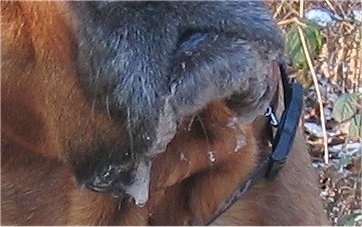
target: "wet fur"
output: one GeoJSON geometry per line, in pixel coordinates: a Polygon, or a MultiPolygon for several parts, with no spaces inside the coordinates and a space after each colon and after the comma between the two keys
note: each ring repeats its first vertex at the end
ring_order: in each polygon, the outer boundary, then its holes
{"type": "MultiPolygon", "coordinates": [[[[221,92],[218,101],[211,100],[207,95],[201,103],[192,103],[199,94],[197,90],[187,90],[172,101],[179,109],[175,110],[175,118],[179,119],[176,135],[165,152],[156,157],[153,163],[150,200],[144,208],[136,207],[127,197],[116,199],[104,193],[92,192],[81,183],[93,178],[95,169],[113,162],[119,164],[128,159],[123,156],[130,148],[129,136],[124,106],[130,105],[139,94],[128,93],[130,101],[120,100],[121,95],[102,91],[95,99],[98,89],[89,89],[103,83],[87,84],[81,74],[77,43],[78,37],[74,29],[74,15],[70,13],[66,4],[51,2],[2,2],[1,21],[2,40],[1,55],[1,172],[1,224],[17,225],[146,225],[201,224],[207,221],[222,202],[226,200],[258,163],[265,144],[265,123],[261,117],[252,124],[243,123],[236,127],[228,127],[231,118],[243,113],[233,101],[223,102],[226,93],[221,92]],[[238,134],[245,137],[246,145],[235,153],[235,146],[238,134]],[[191,103],[180,103],[188,91],[195,97],[187,97],[191,103]],[[212,150],[215,154],[216,162],[210,162],[208,154],[212,150]],[[109,104],[103,100],[111,95],[109,104]],[[192,115],[196,110],[198,115],[192,120],[192,115]],[[188,113],[186,106],[195,108],[188,113]],[[117,108],[117,101],[122,108],[117,108]]],[[[298,134],[290,159],[278,178],[273,182],[262,181],[251,189],[233,208],[217,220],[214,224],[283,225],[327,224],[318,196],[317,180],[311,167],[301,134],[298,134]]],[[[244,39],[252,36],[258,38],[274,34],[255,29],[247,22],[244,39]]],[[[159,120],[158,105],[148,106],[151,117],[148,127],[159,120]]],[[[265,62],[263,71],[272,72],[273,65],[265,62]]],[[[164,85],[159,84],[151,90],[163,92],[164,85]]],[[[251,95],[249,103],[259,99],[260,93],[255,93],[256,98],[251,95]]],[[[132,123],[140,122],[137,114],[132,114],[132,123]]],[[[249,105],[244,114],[254,109],[249,105]]],[[[245,89],[246,94],[256,91],[245,89]]],[[[160,57],[165,57],[163,52],[160,57]]]]}

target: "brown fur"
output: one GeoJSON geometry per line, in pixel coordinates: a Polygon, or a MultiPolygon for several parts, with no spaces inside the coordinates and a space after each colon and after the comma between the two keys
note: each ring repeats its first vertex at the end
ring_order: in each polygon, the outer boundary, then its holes
{"type": "MultiPolygon", "coordinates": [[[[158,156],[153,163],[150,200],[145,207],[141,208],[126,200],[120,201],[103,194],[92,192],[78,185],[68,162],[69,156],[76,156],[80,158],[89,146],[103,146],[96,141],[111,143],[122,140],[125,133],[118,128],[106,114],[97,112],[87,100],[79,84],[73,59],[74,53],[72,42],[74,38],[71,29],[72,23],[67,15],[66,7],[62,3],[50,2],[1,2],[1,75],[1,128],[2,132],[1,145],[1,223],[15,225],[122,225],[144,225],[148,224],[165,225],[201,224],[208,220],[218,208],[246,178],[253,168],[258,165],[263,145],[265,127],[262,118],[249,125],[242,125],[232,128],[227,126],[234,114],[223,102],[212,103],[198,115],[185,121],[165,153],[158,156]],[[236,136],[244,135],[247,144],[235,153],[236,136]],[[211,162],[208,157],[209,150],[215,152],[216,158],[215,162],[211,162]],[[67,153],[68,149],[75,153],[67,153]]],[[[224,225],[272,225],[327,224],[321,204],[318,198],[317,180],[311,166],[304,144],[303,136],[298,132],[290,159],[275,181],[264,180],[255,185],[234,206],[213,223],[224,225]]]]}

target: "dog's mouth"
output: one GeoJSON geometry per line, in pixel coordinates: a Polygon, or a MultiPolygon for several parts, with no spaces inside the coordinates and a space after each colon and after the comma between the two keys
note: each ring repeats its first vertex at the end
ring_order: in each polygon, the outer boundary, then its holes
{"type": "Polygon", "coordinates": [[[86,183],[86,187],[97,192],[106,193],[119,200],[123,200],[132,199],[137,206],[142,207],[146,205],[150,198],[150,193],[156,191],[164,190],[187,179],[194,172],[204,169],[207,165],[210,167],[219,163],[219,147],[215,152],[213,145],[229,139],[222,136],[218,137],[218,132],[213,132],[209,125],[217,125],[216,130],[222,129],[230,132],[230,136],[235,137],[230,148],[221,152],[238,153],[248,142],[246,136],[238,129],[241,121],[237,113],[227,106],[226,102],[218,102],[217,105],[211,104],[204,110],[190,116],[185,117],[183,121],[177,126],[177,132],[171,138],[169,142],[164,142],[169,140],[163,140],[159,143],[154,143],[150,150],[157,146],[157,153],[153,153],[149,156],[143,155],[134,159],[122,162],[122,165],[116,162],[108,165],[101,165],[101,168],[96,170],[91,180],[86,183]],[[194,138],[202,143],[205,149],[202,152],[203,163],[198,166],[197,162],[194,158],[184,154],[185,148],[188,149],[186,144],[191,143],[194,138]],[[217,112],[223,112],[223,116],[219,119],[215,119],[216,113],[213,117],[203,116],[210,111],[217,112]],[[177,168],[184,168],[181,174],[177,173],[177,168]],[[193,162],[192,166],[182,166],[186,163],[193,162]],[[169,167],[160,170],[159,167],[164,165],[169,167]],[[177,146],[182,143],[183,149],[177,146]]]}

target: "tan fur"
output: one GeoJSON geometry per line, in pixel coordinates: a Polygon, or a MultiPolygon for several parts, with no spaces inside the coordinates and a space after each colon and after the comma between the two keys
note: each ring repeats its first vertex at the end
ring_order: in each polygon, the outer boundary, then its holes
{"type": "Polygon", "coordinates": [[[316,186],[317,179],[311,165],[302,134],[298,132],[295,142],[288,161],[278,177],[272,181],[265,180],[260,182],[245,194],[230,210],[225,213],[217,220],[212,224],[217,225],[329,225],[322,207],[321,202],[318,197],[319,192],[316,186]]]}
{"type": "MultiPolygon", "coordinates": [[[[259,149],[265,139],[263,121],[259,119],[252,125],[227,126],[235,115],[223,102],[212,103],[198,115],[185,121],[166,151],[155,159],[152,167],[151,198],[145,207],[141,208],[128,201],[121,202],[104,194],[92,192],[77,184],[68,160],[71,155],[82,157],[86,149],[79,151],[75,149],[76,154],[66,153],[73,148],[92,146],[99,141],[122,140],[126,132],[121,131],[105,113],[94,110],[91,103],[83,93],[78,80],[73,59],[74,55],[72,25],[63,2],[1,2],[1,13],[1,148],[1,224],[20,225],[122,225],[144,225],[148,224],[165,225],[201,224],[209,220],[219,207],[245,179],[265,154],[259,149]],[[236,140],[242,134],[247,144],[235,152],[236,140]],[[211,162],[207,152],[215,152],[216,161],[211,162]]],[[[327,224],[318,196],[317,181],[306,152],[302,135],[298,133],[290,159],[281,173],[275,181],[264,180],[251,188],[245,196],[226,213],[215,222],[215,224],[255,225],[262,224],[274,225],[327,224]]]]}

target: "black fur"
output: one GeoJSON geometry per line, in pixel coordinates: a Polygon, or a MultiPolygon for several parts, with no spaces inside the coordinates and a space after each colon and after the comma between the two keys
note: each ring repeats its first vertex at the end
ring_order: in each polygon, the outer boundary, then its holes
{"type": "MultiPolygon", "coordinates": [[[[266,67],[273,60],[282,61],[283,49],[283,38],[272,17],[260,2],[247,1],[191,2],[171,2],[70,2],[74,21],[78,22],[75,30],[77,35],[78,47],[77,61],[80,77],[91,101],[96,101],[99,110],[104,111],[109,108],[113,119],[130,132],[130,144],[128,150],[136,154],[133,162],[137,163],[140,159],[149,158],[158,153],[163,152],[175,134],[178,123],[186,116],[198,112],[213,100],[228,99],[231,106],[238,111],[244,122],[251,122],[255,117],[264,113],[271,98],[266,67]]],[[[104,165],[115,161],[99,161],[100,167],[90,170],[89,182],[93,183],[104,165]]]]}

